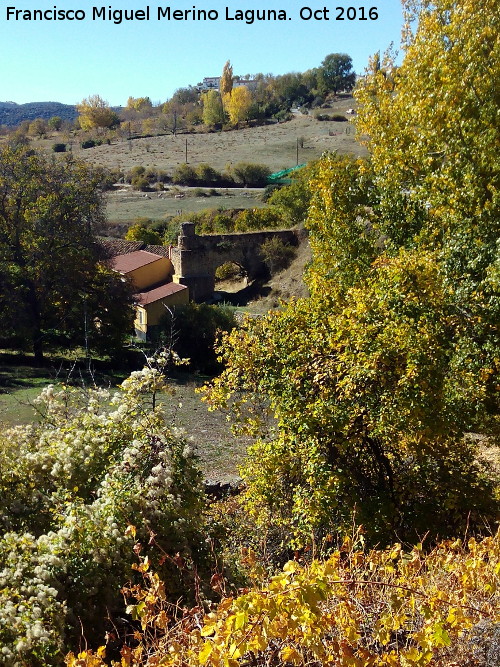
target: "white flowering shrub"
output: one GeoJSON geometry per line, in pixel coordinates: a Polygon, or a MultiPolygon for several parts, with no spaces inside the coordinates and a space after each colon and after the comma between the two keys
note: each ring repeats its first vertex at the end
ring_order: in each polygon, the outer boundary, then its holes
{"type": "Polygon", "coordinates": [[[160,367],[166,359],[150,359],[143,370],[132,373],[116,392],[47,387],[35,402],[41,416],[39,424],[5,430],[0,436],[0,526],[3,536],[0,540],[0,665],[55,665],[62,663],[65,649],[83,632],[86,640],[102,634],[104,618],[122,610],[120,587],[130,574],[135,534],[147,543],[151,534],[168,557],[167,584],[175,595],[182,594],[183,573],[175,572],[171,565],[181,554],[183,563],[199,565],[202,558],[203,499],[201,479],[191,447],[171,430],[165,419],[158,396],[168,388],[160,367]],[[137,530],[127,531],[132,524],[137,530]]]}

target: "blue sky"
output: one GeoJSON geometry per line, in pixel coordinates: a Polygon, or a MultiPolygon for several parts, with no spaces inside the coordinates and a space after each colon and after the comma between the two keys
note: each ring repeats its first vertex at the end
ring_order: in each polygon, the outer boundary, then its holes
{"type": "Polygon", "coordinates": [[[271,73],[275,75],[293,71],[303,71],[319,65],[326,55],[337,52],[347,53],[352,57],[355,70],[362,74],[370,55],[379,50],[384,51],[392,42],[398,47],[402,20],[400,0],[340,1],[330,4],[305,0],[270,0],[259,2],[236,0],[201,0],[197,3],[183,1],[150,3],[150,21],[124,21],[118,25],[111,21],[93,20],[93,7],[140,11],[149,5],[138,0],[102,4],[92,0],[0,0],[0,100],[21,103],[32,101],[55,101],[74,104],[91,94],[97,93],[112,105],[125,105],[128,97],[149,96],[154,103],[167,100],[177,88],[195,84],[207,76],[219,76],[226,60],[231,60],[235,74],[271,73]],[[82,10],[86,15],[83,21],[53,20],[36,21],[7,20],[7,7],[25,10],[82,10]],[[215,10],[218,20],[157,20],[157,8],[215,10]],[[247,22],[226,19],[226,6],[230,17],[235,18],[238,10],[264,9],[285,10],[288,20],[247,22]],[[340,12],[336,7],[354,7],[356,19],[334,20],[340,12]],[[361,21],[359,17],[368,15],[371,7],[377,7],[378,19],[361,21]],[[318,19],[305,20],[313,10],[318,19]]]}

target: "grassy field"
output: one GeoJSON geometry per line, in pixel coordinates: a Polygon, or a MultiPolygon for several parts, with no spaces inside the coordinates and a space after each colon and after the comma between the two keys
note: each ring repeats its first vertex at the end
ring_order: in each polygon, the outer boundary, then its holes
{"type": "Polygon", "coordinates": [[[261,190],[241,189],[217,189],[219,196],[197,196],[198,188],[189,188],[173,186],[168,188],[159,199],[156,193],[150,193],[146,196],[142,193],[135,191],[130,187],[124,187],[106,194],[107,208],[107,217],[111,236],[123,236],[130,223],[136,219],[142,217],[158,220],[178,215],[185,212],[198,212],[208,208],[217,208],[222,210],[232,208],[259,208],[265,205],[261,198],[261,190]],[[180,193],[184,194],[182,200],[174,196],[180,193]]]}
{"type": "MultiPolygon", "coordinates": [[[[194,446],[200,458],[200,464],[205,478],[225,483],[234,479],[238,474],[238,466],[243,462],[248,441],[243,438],[235,438],[231,433],[224,414],[209,411],[195,390],[203,384],[203,379],[186,375],[170,381],[174,393],[164,397],[164,409],[170,424],[183,430],[194,446]]],[[[67,364],[54,363],[52,368],[37,368],[31,365],[24,359],[21,365],[10,358],[3,363],[0,356],[0,427],[32,423],[39,418],[32,402],[45,386],[67,377],[67,364]]],[[[100,374],[97,376],[104,386],[117,386],[121,377],[100,374]]],[[[76,373],[72,379],[79,383],[79,377],[76,373]]]]}
{"type": "MultiPolygon", "coordinates": [[[[284,123],[226,132],[154,137],[129,141],[121,140],[111,144],[83,150],[75,145],[74,152],[87,161],[110,168],[117,168],[125,172],[138,165],[157,168],[172,173],[176,166],[185,162],[186,140],[188,145],[188,163],[195,168],[198,164],[207,163],[221,172],[242,161],[266,164],[274,172],[297,164],[297,139],[304,145],[298,152],[298,163],[305,163],[318,158],[326,151],[364,155],[366,150],[355,141],[353,124],[344,122],[317,121],[311,116],[299,115],[284,123]]],[[[183,212],[196,212],[206,208],[251,208],[263,206],[259,192],[251,189],[218,189],[222,196],[214,197],[193,196],[196,189],[170,187],[160,198],[154,192],[146,196],[125,187],[107,194],[107,217],[116,234],[120,235],[130,222],[139,217],[145,217],[157,220],[183,212]],[[181,200],[174,196],[180,193],[186,194],[181,200]]],[[[342,100],[339,105],[348,107],[353,101],[342,100]]],[[[343,109],[328,109],[329,113],[343,109]]]]}
{"type": "Polygon", "coordinates": [[[344,122],[318,121],[310,116],[297,115],[291,120],[283,123],[223,132],[172,135],[135,139],[131,141],[122,140],[84,150],[77,143],[73,147],[73,152],[89,162],[110,168],[117,168],[126,171],[137,165],[159,168],[171,172],[179,165],[186,161],[186,141],[187,145],[187,162],[193,166],[206,162],[219,171],[242,161],[266,164],[274,172],[297,164],[297,139],[303,140],[303,147],[299,148],[298,163],[308,162],[319,157],[326,151],[336,151],[342,153],[365,154],[365,150],[355,141],[353,124],[344,122]]]}
{"type": "MultiPolygon", "coordinates": [[[[219,171],[229,170],[239,162],[263,163],[273,172],[317,159],[326,151],[366,156],[366,149],[357,142],[353,124],[349,122],[319,121],[314,116],[296,112],[291,120],[285,122],[221,132],[200,132],[185,134],[148,137],[129,140],[125,137],[115,137],[110,143],[88,149],[81,149],[81,136],[68,137],[58,133],[32,141],[32,146],[51,152],[54,142],[69,142],[74,155],[92,164],[127,172],[136,166],[152,167],[172,174],[177,166],[186,162],[194,167],[202,163],[207,163],[219,171]]],[[[184,212],[196,212],[206,208],[248,208],[262,206],[257,192],[241,189],[221,190],[222,197],[192,197],[192,190],[172,187],[160,198],[154,193],[148,197],[124,187],[107,195],[107,216],[114,235],[121,235],[133,220],[141,216],[157,220],[184,212]],[[181,191],[187,195],[181,199],[174,197],[181,191]]],[[[351,97],[337,99],[328,110],[319,109],[314,112],[331,115],[343,114],[356,104],[351,97]]]]}

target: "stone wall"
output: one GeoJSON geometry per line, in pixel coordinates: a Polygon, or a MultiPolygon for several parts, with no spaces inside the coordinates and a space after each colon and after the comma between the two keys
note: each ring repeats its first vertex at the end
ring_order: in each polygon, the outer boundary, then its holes
{"type": "Polygon", "coordinates": [[[289,230],[285,231],[272,231],[217,235],[197,236],[195,229],[195,224],[190,222],[181,223],[181,230],[177,247],[172,248],[171,257],[175,272],[173,278],[174,282],[188,286],[191,299],[199,302],[211,297],[215,288],[215,271],[221,265],[227,262],[233,262],[241,266],[246,272],[250,281],[265,274],[266,268],[260,255],[260,248],[265,241],[274,237],[278,237],[285,243],[296,246],[298,242],[295,232],[289,230]]]}

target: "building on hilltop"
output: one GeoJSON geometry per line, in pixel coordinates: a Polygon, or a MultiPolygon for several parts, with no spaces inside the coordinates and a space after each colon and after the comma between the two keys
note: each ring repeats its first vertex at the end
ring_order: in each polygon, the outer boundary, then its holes
{"type": "MultiPolygon", "coordinates": [[[[219,91],[220,86],[220,82],[221,76],[215,77],[204,77],[203,81],[197,84],[198,91],[204,92],[202,91],[214,90],[219,91]]],[[[253,90],[257,87],[258,81],[251,79],[242,79],[235,77],[233,81],[233,88],[241,86],[245,86],[253,90]]]]}
{"type": "Polygon", "coordinates": [[[202,91],[213,90],[219,90],[221,76],[217,76],[215,77],[204,77],[202,82],[198,83],[197,87],[202,91]]]}

